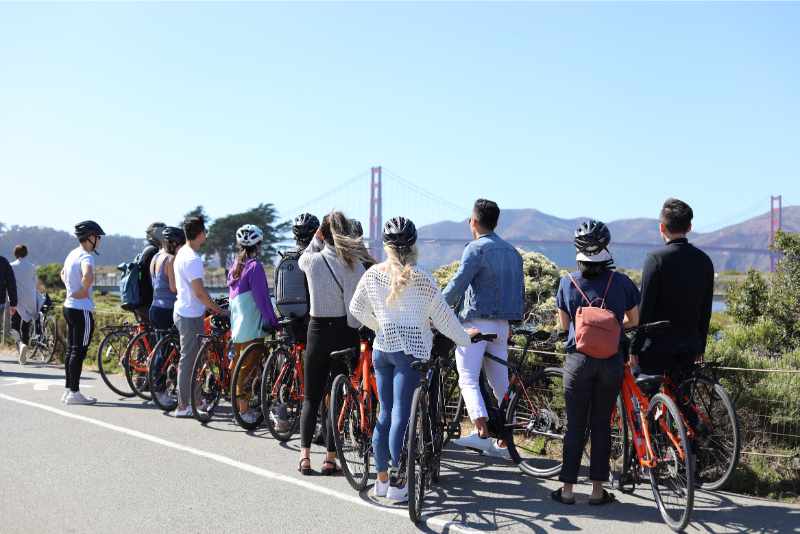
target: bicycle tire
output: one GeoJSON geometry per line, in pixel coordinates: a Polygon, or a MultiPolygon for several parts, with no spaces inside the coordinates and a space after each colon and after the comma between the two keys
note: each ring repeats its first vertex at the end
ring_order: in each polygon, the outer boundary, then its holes
{"type": "Polygon", "coordinates": [[[563,443],[567,425],[563,391],[563,370],[559,368],[545,368],[536,374],[533,387],[515,390],[512,394],[506,413],[507,424],[525,424],[524,429],[512,430],[509,453],[522,472],[528,475],[544,478],[555,476],[560,472],[563,459],[563,443]]]}
{"type": "Polygon", "coordinates": [[[137,334],[133,337],[126,348],[124,359],[125,363],[124,368],[125,372],[125,376],[129,386],[136,396],[148,401],[152,399],[147,378],[148,372],[150,352],[147,348],[146,340],[153,341],[153,333],[146,331],[137,334]]]}
{"type": "Polygon", "coordinates": [[[180,356],[180,341],[177,335],[172,333],[163,336],[154,346],[148,361],[148,372],[147,377],[149,390],[153,392],[162,390],[157,384],[164,384],[164,389],[171,402],[166,402],[156,394],[151,395],[155,405],[164,412],[170,412],[176,409],[178,405],[178,395],[177,372],[180,356]],[[154,364],[155,356],[167,352],[158,366],[154,364]]]}
{"type": "Polygon", "coordinates": [[[294,358],[283,346],[272,351],[264,366],[261,382],[261,407],[267,429],[274,438],[281,442],[287,442],[297,433],[302,405],[302,398],[298,395],[301,388],[294,371],[294,358]],[[285,405],[289,423],[288,429],[281,431],[276,426],[276,421],[270,416],[275,402],[279,402],[285,405]],[[285,373],[279,386],[274,385],[281,372],[285,373]],[[273,399],[273,390],[277,392],[273,399]]]}
{"type": "Polygon", "coordinates": [[[261,343],[252,343],[243,351],[235,365],[231,381],[231,402],[234,419],[241,428],[250,431],[257,429],[264,419],[260,397],[261,391],[260,385],[266,358],[266,347],[261,343]],[[246,400],[249,410],[257,409],[258,413],[254,421],[249,421],[244,419],[239,407],[239,400],[246,400]],[[243,370],[246,366],[245,361],[252,366],[245,375],[243,370]],[[237,395],[237,390],[244,392],[237,395]],[[239,398],[244,396],[248,398],[239,398]]]}
{"type": "Polygon", "coordinates": [[[651,439],[651,443],[657,462],[656,467],[648,469],[651,485],[656,503],[663,520],[673,531],[680,532],[685,529],[689,522],[693,508],[694,490],[693,456],[689,448],[689,443],[681,412],[674,401],[669,396],[658,392],[650,401],[647,413],[647,423],[651,439]],[[676,513],[672,514],[668,508],[663,487],[668,485],[667,479],[660,475],[666,471],[670,474],[675,473],[674,479],[679,481],[675,486],[675,493],[682,501],[674,507],[676,513]],[[676,439],[682,444],[684,458],[680,459],[680,451],[676,451],[672,439],[676,439]],[[668,426],[673,438],[665,435],[663,426],[668,426]],[[664,418],[668,414],[669,419],[664,418]]]}
{"type": "Polygon", "coordinates": [[[697,376],[684,381],[680,387],[681,391],[690,391],[690,400],[694,407],[704,410],[705,417],[709,422],[711,428],[705,431],[709,433],[702,436],[695,435],[697,479],[701,482],[703,489],[714,490],[722,488],[731,478],[740,459],[741,447],[741,438],[739,422],[733,402],[725,389],[718,383],[706,377],[697,376]],[[718,399],[720,406],[712,407],[698,398],[702,389],[711,393],[718,399]],[[719,451],[726,438],[730,444],[728,451],[719,451]],[[716,424],[723,421],[722,425],[716,424]]]}
{"type": "Polygon", "coordinates": [[[126,365],[125,354],[128,345],[132,337],[128,329],[121,328],[113,330],[106,335],[101,342],[98,348],[97,357],[97,365],[99,373],[103,381],[110,390],[116,394],[126,398],[131,398],[136,396],[135,392],[122,389],[115,384],[107,374],[109,365],[111,361],[119,361],[123,366],[123,372],[126,365]],[[104,360],[108,362],[104,364],[104,360]]]}
{"type": "Polygon", "coordinates": [[[45,346],[38,349],[43,351],[42,362],[46,364],[51,363],[55,356],[55,354],[58,344],[56,317],[51,316],[47,316],[42,329],[43,331],[43,335],[46,341],[45,346]]]}
{"type": "Polygon", "coordinates": [[[612,485],[621,491],[625,492],[625,477],[629,474],[631,467],[631,445],[629,424],[626,412],[623,405],[622,398],[618,396],[611,419],[611,430],[610,481],[612,485]]]}
{"type": "Polygon", "coordinates": [[[464,402],[458,382],[458,374],[455,363],[455,358],[451,358],[447,366],[442,368],[440,376],[441,378],[440,390],[444,401],[444,411],[443,424],[444,434],[443,447],[447,445],[452,439],[457,439],[461,437],[461,423],[464,413],[464,402]]]}
{"type": "Polygon", "coordinates": [[[408,509],[410,520],[417,524],[421,518],[426,489],[427,465],[427,459],[425,439],[428,434],[426,422],[428,416],[425,401],[427,397],[427,388],[422,384],[416,388],[412,399],[411,414],[408,422],[406,451],[407,455],[407,464],[406,481],[408,493],[408,509]]]}
{"type": "Polygon", "coordinates": [[[220,352],[222,344],[212,339],[203,339],[191,373],[192,379],[190,401],[193,417],[201,423],[205,424],[211,420],[223,394],[222,379],[223,370],[221,364],[223,356],[220,352]]]}
{"type": "Polygon", "coordinates": [[[330,422],[337,454],[343,471],[351,487],[357,491],[363,490],[366,486],[369,478],[370,468],[370,456],[371,444],[368,436],[362,432],[361,404],[359,393],[353,386],[349,376],[341,374],[334,379],[331,391],[331,408],[329,412],[330,422]]]}

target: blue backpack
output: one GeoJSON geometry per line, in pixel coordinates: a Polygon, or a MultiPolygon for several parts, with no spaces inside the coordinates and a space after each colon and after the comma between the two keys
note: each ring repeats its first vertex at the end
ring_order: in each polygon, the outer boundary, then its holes
{"type": "Polygon", "coordinates": [[[141,258],[141,253],[132,262],[119,264],[117,268],[122,273],[119,279],[119,285],[122,310],[132,311],[140,307],[141,301],[140,280],[142,275],[140,266],[141,258]]]}

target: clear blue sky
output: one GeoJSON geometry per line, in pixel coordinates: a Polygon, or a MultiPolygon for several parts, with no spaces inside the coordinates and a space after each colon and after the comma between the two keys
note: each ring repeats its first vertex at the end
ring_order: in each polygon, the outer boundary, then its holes
{"type": "MultiPolygon", "coordinates": [[[[95,218],[111,233],[138,234],[154,218],[174,222],[196,203],[218,216],[270,201],[285,213],[378,163],[458,206],[470,206],[475,196],[486,196],[509,208],[532,207],[562,217],[590,215],[607,220],[656,215],[662,199],[675,194],[695,206],[697,229],[708,230],[766,211],[770,193],[783,193],[786,204],[800,204],[800,4],[350,4],[0,4],[0,222],[68,228],[79,219],[95,218]]],[[[467,216],[443,204],[400,195],[388,184],[386,216],[402,209],[421,223],[467,216]]],[[[368,192],[366,180],[325,202],[346,204],[357,217],[366,215],[368,192]]]]}

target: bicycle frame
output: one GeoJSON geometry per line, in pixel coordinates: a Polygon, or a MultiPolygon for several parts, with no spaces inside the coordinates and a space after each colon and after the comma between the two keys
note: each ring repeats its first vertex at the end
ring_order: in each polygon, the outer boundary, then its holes
{"type": "MultiPolygon", "coordinates": [[[[291,347],[290,353],[292,357],[292,362],[286,361],[283,365],[270,393],[271,397],[274,398],[278,396],[278,391],[284,379],[289,372],[293,372],[299,386],[300,391],[290,391],[293,400],[300,401],[304,401],[304,378],[302,360],[302,356],[305,346],[303,343],[295,342],[291,347]]],[[[277,345],[281,340],[273,343],[275,343],[277,345]]]]}
{"type": "MultiPolygon", "coordinates": [[[[358,401],[361,428],[361,432],[366,436],[371,437],[373,429],[369,422],[373,413],[374,415],[374,399],[377,399],[377,384],[374,372],[372,366],[372,346],[368,341],[362,340],[360,343],[360,354],[357,366],[350,379],[353,386],[359,393],[358,401]]],[[[343,428],[346,414],[346,410],[343,409],[339,416],[337,423],[337,428],[343,428]]]]}

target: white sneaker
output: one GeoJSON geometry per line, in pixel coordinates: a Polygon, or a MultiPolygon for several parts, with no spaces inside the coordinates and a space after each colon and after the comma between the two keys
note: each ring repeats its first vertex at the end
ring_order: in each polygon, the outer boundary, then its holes
{"type": "Polygon", "coordinates": [[[244,422],[248,424],[253,424],[257,422],[260,414],[258,410],[255,409],[251,409],[241,414],[241,417],[244,422]]]}
{"type": "Polygon", "coordinates": [[[177,409],[173,412],[173,416],[177,418],[188,418],[193,417],[193,413],[191,407],[187,407],[183,409],[177,409]]]}
{"type": "Polygon", "coordinates": [[[508,451],[507,447],[501,447],[497,444],[497,440],[491,440],[490,447],[484,452],[489,456],[490,456],[506,460],[510,460],[510,454],[508,451]]]}
{"type": "Polygon", "coordinates": [[[476,450],[481,452],[488,453],[492,445],[492,440],[480,437],[476,431],[470,434],[471,435],[454,440],[453,443],[462,447],[476,450]]]}
{"type": "Polygon", "coordinates": [[[373,496],[379,498],[383,498],[387,496],[387,493],[390,487],[390,483],[388,479],[384,482],[377,479],[373,488],[373,496]]]}
{"type": "Polygon", "coordinates": [[[96,398],[84,396],[80,391],[75,392],[71,392],[66,398],[65,403],[67,405],[88,405],[93,404],[97,402],[96,398]]]}
{"type": "Polygon", "coordinates": [[[71,392],[69,389],[65,389],[62,395],[60,400],[62,403],[66,403],[66,400],[68,396],[71,392]]]}
{"type": "Polygon", "coordinates": [[[19,346],[19,354],[18,361],[20,365],[25,365],[27,362],[27,357],[28,347],[25,343],[20,343],[19,346]]]}
{"type": "Polygon", "coordinates": [[[164,406],[170,406],[173,402],[173,398],[165,391],[159,391],[154,394],[158,397],[158,401],[164,406]]]}
{"type": "Polygon", "coordinates": [[[402,487],[393,486],[389,486],[386,496],[387,499],[395,503],[402,503],[408,501],[408,492],[407,485],[403,485],[402,487]]]}

